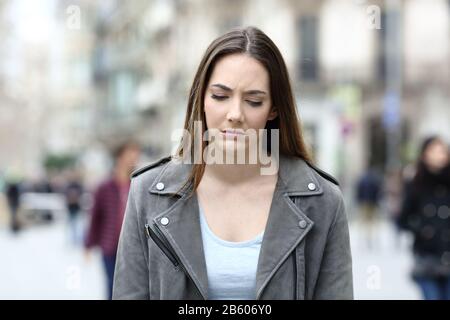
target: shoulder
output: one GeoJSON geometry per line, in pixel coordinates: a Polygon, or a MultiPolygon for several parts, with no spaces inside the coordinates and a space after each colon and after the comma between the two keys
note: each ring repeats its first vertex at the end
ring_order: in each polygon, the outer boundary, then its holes
{"type": "Polygon", "coordinates": [[[328,204],[332,207],[336,205],[337,202],[339,202],[342,195],[337,180],[331,175],[320,169],[306,160],[301,158],[281,155],[280,160],[280,176],[285,184],[289,194],[293,196],[307,196],[314,195],[319,196],[311,198],[315,201],[328,204]]]}
{"type": "Polygon", "coordinates": [[[318,183],[319,184],[320,196],[316,198],[312,198],[311,201],[316,202],[316,208],[318,208],[320,212],[314,221],[318,224],[324,224],[331,228],[338,222],[347,221],[347,215],[344,196],[337,179],[330,174],[324,171],[313,164],[307,163],[308,168],[318,183]]]}
{"type": "Polygon", "coordinates": [[[102,193],[110,189],[114,186],[114,182],[112,178],[110,177],[108,178],[107,178],[102,181],[97,185],[96,190],[97,193],[102,193]]]}
{"type": "Polygon", "coordinates": [[[163,198],[169,199],[171,197],[161,197],[159,196],[177,194],[185,183],[189,175],[191,166],[180,162],[179,159],[174,156],[167,156],[134,171],[131,176],[130,196],[134,199],[137,206],[148,207],[152,206],[153,201],[164,201],[163,198]]]}
{"type": "Polygon", "coordinates": [[[335,178],[330,174],[322,170],[316,166],[308,162],[306,162],[309,167],[317,174],[321,177],[321,178],[326,180],[337,186],[339,186],[339,183],[336,178],[335,178]]]}
{"type": "Polygon", "coordinates": [[[318,183],[322,192],[321,203],[325,203],[331,207],[335,207],[340,206],[343,201],[343,195],[338,180],[333,176],[327,172],[321,169],[314,164],[305,161],[310,172],[314,177],[318,183]]]}
{"type": "Polygon", "coordinates": [[[145,165],[137,169],[131,173],[130,177],[131,181],[130,189],[130,193],[139,203],[140,199],[146,199],[148,194],[149,189],[165,170],[168,165],[171,161],[171,156],[166,156],[155,161],[151,163],[145,165]]]}
{"type": "Polygon", "coordinates": [[[130,176],[131,180],[131,187],[130,192],[135,193],[133,194],[147,193],[149,188],[164,174],[167,169],[173,161],[172,156],[165,156],[153,162],[143,166],[139,168],[132,172],[130,176]]]}
{"type": "Polygon", "coordinates": [[[131,179],[135,179],[135,178],[143,175],[143,174],[147,175],[151,175],[153,173],[159,172],[165,164],[171,161],[172,156],[166,156],[152,163],[146,165],[133,171],[131,175],[131,179]]]}

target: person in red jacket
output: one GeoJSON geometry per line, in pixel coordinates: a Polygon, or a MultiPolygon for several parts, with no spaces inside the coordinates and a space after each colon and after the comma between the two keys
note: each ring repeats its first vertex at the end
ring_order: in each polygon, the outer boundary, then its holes
{"type": "Polygon", "coordinates": [[[91,211],[90,222],[85,241],[86,253],[88,257],[90,249],[96,246],[100,247],[102,254],[104,267],[108,281],[107,294],[110,301],[112,297],[112,291],[117,248],[130,186],[130,174],[134,170],[140,155],[140,148],[138,144],[134,142],[126,142],[118,147],[113,154],[114,160],[114,166],[111,175],[97,187],[94,195],[93,206],[91,211]]]}

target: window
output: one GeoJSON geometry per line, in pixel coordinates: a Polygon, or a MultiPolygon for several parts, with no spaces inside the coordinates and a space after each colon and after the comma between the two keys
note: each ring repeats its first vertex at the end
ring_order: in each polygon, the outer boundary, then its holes
{"type": "Polygon", "coordinates": [[[132,74],[125,72],[121,72],[114,75],[111,79],[109,85],[108,95],[109,99],[109,104],[112,108],[111,112],[115,115],[126,115],[130,114],[133,110],[134,106],[134,97],[136,88],[134,79],[132,74]]]}

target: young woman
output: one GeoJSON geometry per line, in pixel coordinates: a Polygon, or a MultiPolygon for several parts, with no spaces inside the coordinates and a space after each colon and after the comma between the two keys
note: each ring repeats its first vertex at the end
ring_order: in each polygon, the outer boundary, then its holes
{"type": "Polygon", "coordinates": [[[416,173],[412,181],[408,181],[405,188],[403,203],[399,219],[399,226],[413,233],[414,239],[413,251],[414,255],[414,264],[412,272],[412,276],[422,290],[424,298],[428,300],[450,300],[450,160],[449,149],[443,140],[436,136],[433,136],[424,140],[418,161],[416,173]]]}
{"type": "Polygon", "coordinates": [[[134,173],[118,251],[114,287],[114,299],[353,299],[352,268],[347,219],[340,190],[333,178],[313,166],[304,144],[286,66],[277,47],[261,30],[250,27],[230,31],[212,42],[201,61],[190,92],[184,129],[188,134],[181,144],[176,156],[167,157],[134,173]],[[232,163],[219,160],[230,151],[233,156],[232,163]],[[240,152],[246,156],[244,164],[235,158],[240,152]],[[200,146],[195,129],[199,123],[201,128],[200,146]],[[256,149],[258,156],[256,161],[250,161],[250,155],[256,149]]]}

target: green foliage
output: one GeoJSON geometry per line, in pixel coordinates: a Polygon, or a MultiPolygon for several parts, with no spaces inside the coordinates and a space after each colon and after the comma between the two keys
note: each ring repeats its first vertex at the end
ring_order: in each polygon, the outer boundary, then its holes
{"type": "Polygon", "coordinates": [[[71,167],[75,165],[76,161],[76,156],[69,154],[47,154],[44,159],[44,163],[43,163],[45,168],[50,171],[60,171],[71,167]]]}

